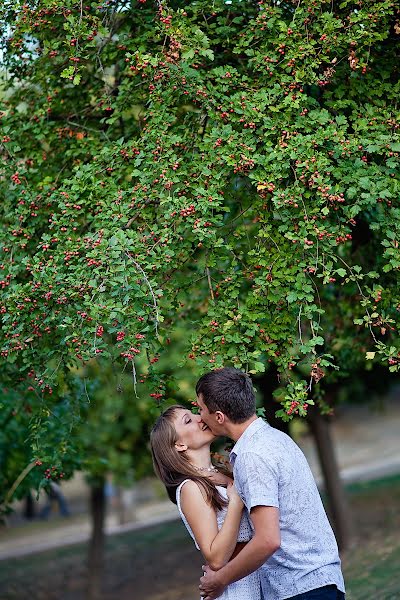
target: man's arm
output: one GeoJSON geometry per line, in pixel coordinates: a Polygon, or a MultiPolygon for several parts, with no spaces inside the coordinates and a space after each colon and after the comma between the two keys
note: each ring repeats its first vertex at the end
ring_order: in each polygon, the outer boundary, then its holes
{"type": "Polygon", "coordinates": [[[208,567],[203,567],[205,574],[200,580],[200,584],[199,589],[204,600],[213,600],[222,594],[227,585],[244,577],[259,568],[280,546],[279,511],[277,508],[268,506],[255,506],[251,511],[250,515],[254,528],[254,536],[239,554],[231,561],[218,571],[213,571],[208,567]]]}

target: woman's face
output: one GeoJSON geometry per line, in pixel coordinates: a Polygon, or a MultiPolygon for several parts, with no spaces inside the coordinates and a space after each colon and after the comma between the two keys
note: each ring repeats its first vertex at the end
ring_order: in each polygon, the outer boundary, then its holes
{"type": "Polygon", "coordinates": [[[194,450],[212,442],[216,437],[201,419],[200,415],[196,415],[185,409],[181,409],[176,411],[173,424],[177,434],[177,440],[176,445],[180,446],[179,450],[190,449],[194,450]]]}

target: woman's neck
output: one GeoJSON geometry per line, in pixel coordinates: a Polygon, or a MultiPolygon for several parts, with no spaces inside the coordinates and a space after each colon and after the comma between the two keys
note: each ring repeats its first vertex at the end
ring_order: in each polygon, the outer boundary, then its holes
{"type": "Polygon", "coordinates": [[[213,466],[211,460],[210,449],[210,445],[194,450],[188,450],[187,455],[188,459],[195,469],[201,469],[205,470],[213,466]]]}

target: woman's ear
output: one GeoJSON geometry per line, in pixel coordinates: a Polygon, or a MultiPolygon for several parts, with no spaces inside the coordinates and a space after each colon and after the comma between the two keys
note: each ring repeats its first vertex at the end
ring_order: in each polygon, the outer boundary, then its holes
{"type": "Polygon", "coordinates": [[[187,450],[188,449],[187,445],[186,445],[182,443],[176,442],[175,445],[175,449],[179,452],[183,452],[187,450]]]}

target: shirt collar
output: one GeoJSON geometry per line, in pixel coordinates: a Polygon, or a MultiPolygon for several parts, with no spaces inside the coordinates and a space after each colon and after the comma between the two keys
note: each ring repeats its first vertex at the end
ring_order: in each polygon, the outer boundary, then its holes
{"type": "Polygon", "coordinates": [[[265,425],[269,426],[267,422],[260,417],[259,417],[250,424],[243,433],[237,441],[234,446],[230,453],[229,458],[233,466],[237,456],[243,449],[247,444],[251,437],[261,428],[265,425]]]}

